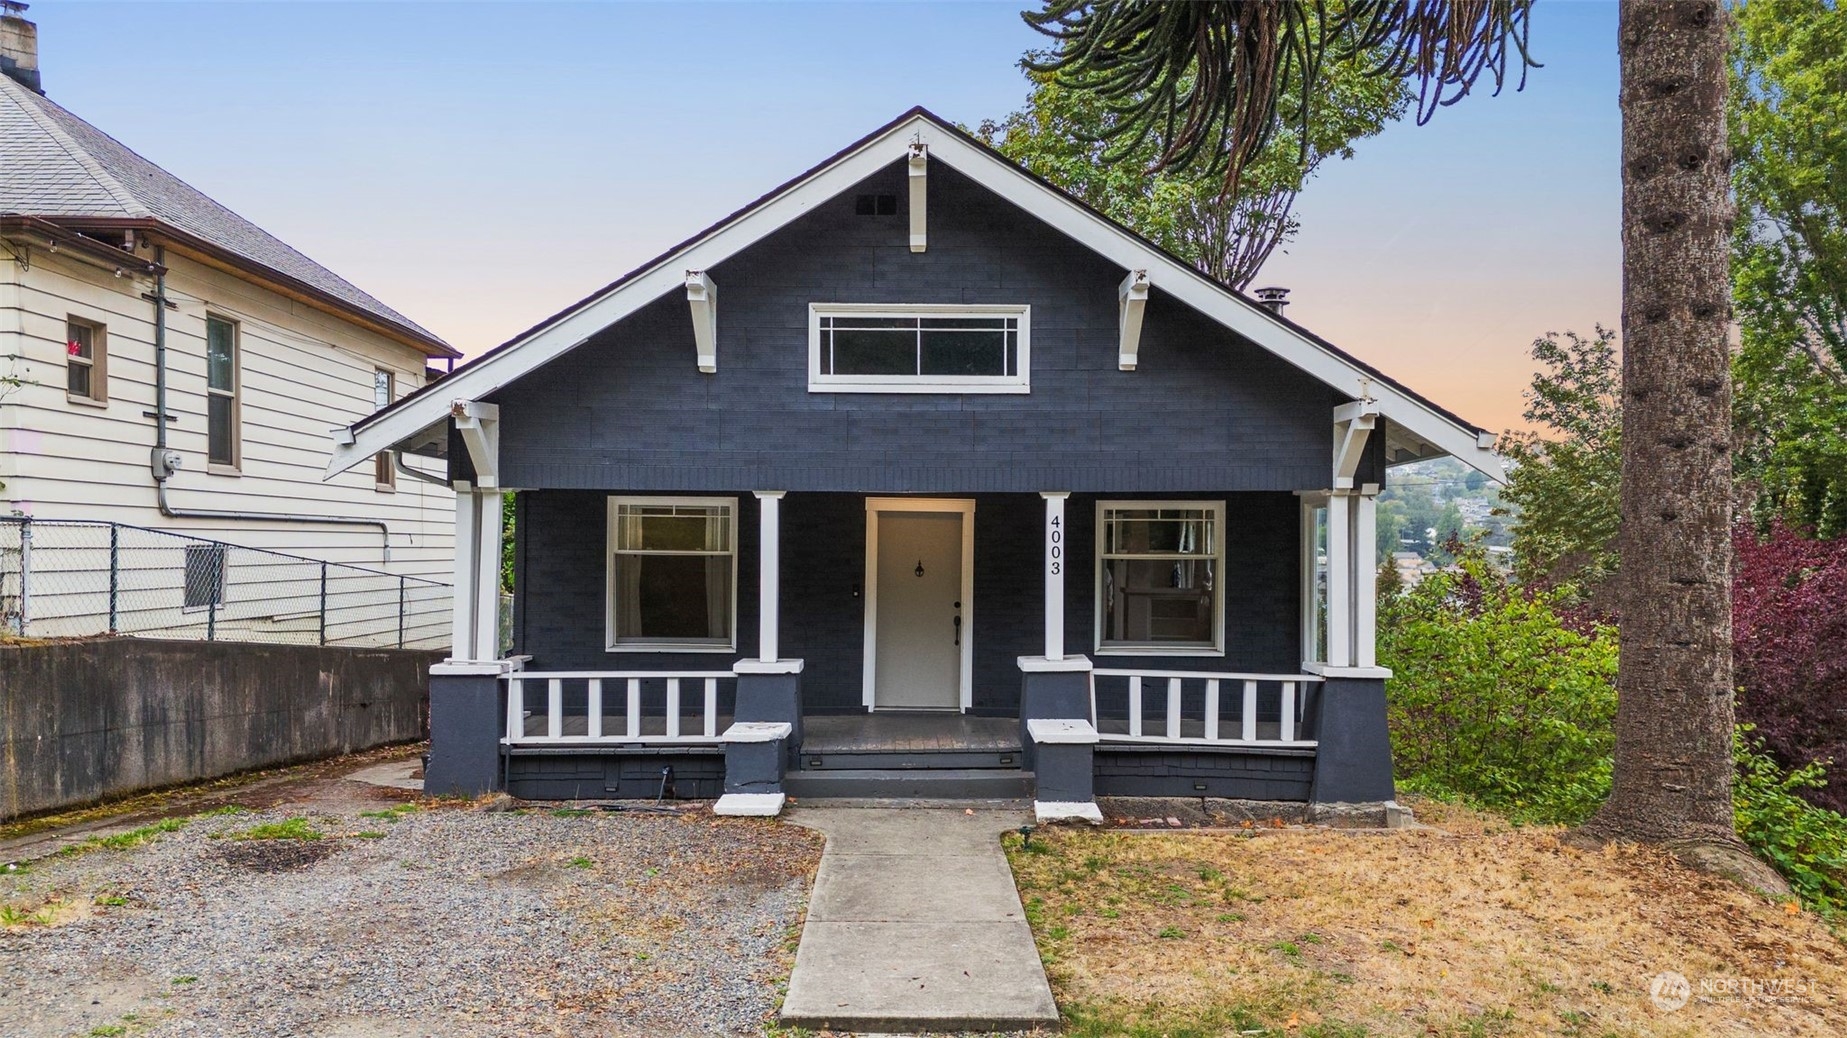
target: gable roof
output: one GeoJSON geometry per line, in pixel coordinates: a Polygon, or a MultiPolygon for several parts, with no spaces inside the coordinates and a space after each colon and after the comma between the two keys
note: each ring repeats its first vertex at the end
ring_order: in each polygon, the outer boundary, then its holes
{"type": "Polygon", "coordinates": [[[179,232],[179,241],[202,251],[217,251],[290,282],[327,303],[383,325],[432,356],[460,356],[440,338],[44,96],[0,74],[0,182],[0,211],[61,222],[125,226],[156,225],[179,232]]]}
{"type": "Polygon", "coordinates": [[[588,340],[593,335],[669,293],[683,288],[687,269],[708,270],[906,155],[913,141],[927,146],[928,154],[1127,271],[1145,270],[1153,286],[1352,398],[1370,394],[1389,421],[1392,446],[1420,458],[1450,454],[1498,482],[1506,479],[1501,459],[1491,450],[1491,435],[1319,337],[1216,280],[1005,157],[922,107],[916,107],[769,193],[591,295],[469,362],[447,377],[354,424],[340,435],[327,471],[329,478],[378,452],[429,434],[449,417],[454,401],[481,399],[588,340]]]}

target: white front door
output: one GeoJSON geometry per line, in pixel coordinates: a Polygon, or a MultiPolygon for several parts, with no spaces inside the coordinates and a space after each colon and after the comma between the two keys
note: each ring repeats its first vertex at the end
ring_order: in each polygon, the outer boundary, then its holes
{"type": "Polygon", "coordinates": [[[868,705],[874,709],[957,710],[965,705],[964,689],[968,674],[969,615],[966,545],[972,519],[963,502],[905,502],[888,506],[869,505],[869,525],[868,674],[868,705]]]}

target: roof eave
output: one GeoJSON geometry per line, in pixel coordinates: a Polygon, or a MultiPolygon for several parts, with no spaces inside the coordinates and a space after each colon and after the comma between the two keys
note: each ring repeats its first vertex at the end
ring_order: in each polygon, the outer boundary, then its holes
{"type": "Polygon", "coordinates": [[[414,328],[385,319],[313,285],[154,217],[87,218],[60,220],[62,226],[101,229],[137,230],[191,258],[234,275],[258,282],[278,292],[412,348],[434,359],[461,358],[461,352],[443,341],[414,328]]]}

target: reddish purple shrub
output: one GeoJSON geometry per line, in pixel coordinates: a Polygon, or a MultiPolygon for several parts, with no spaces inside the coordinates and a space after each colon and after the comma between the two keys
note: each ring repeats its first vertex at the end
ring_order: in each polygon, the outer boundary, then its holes
{"type": "Polygon", "coordinates": [[[1790,768],[1816,760],[1833,761],[1827,786],[1803,793],[1814,804],[1847,813],[1847,536],[1824,541],[1805,537],[1778,522],[1762,540],[1748,524],[1741,524],[1734,534],[1735,566],[1733,605],[1735,678],[1742,690],[1738,703],[1738,720],[1754,724],[1773,755],[1790,768]]]}

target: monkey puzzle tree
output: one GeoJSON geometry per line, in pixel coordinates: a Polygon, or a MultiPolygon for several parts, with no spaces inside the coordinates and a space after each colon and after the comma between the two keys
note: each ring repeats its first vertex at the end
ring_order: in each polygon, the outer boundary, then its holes
{"type": "MultiPolygon", "coordinates": [[[[1623,0],[1618,35],[1623,147],[1623,454],[1619,596],[1622,612],[1615,774],[1611,798],[1581,831],[1587,839],[1624,838],[1664,843],[1691,862],[1773,889],[1783,885],[1736,837],[1731,803],[1733,715],[1730,644],[1731,392],[1725,340],[1728,313],[1727,245],[1731,222],[1725,125],[1727,26],[1722,0],[1623,0]]],[[[1415,83],[1419,122],[1466,95],[1485,72],[1499,90],[1513,64],[1524,80],[1531,0],[1350,0],[1334,4],[1228,0],[1170,5],[1139,0],[1052,0],[1025,19],[1057,42],[1050,58],[1032,67],[1117,105],[1110,156],[1119,159],[1154,141],[1157,168],[1203,167],[1221,175],[1226,193],[1235,192],[1241,170],[1272,138],[1291,88],[1318,89],[1324,61],[1377,51],[1374,73],[1415,83]]]]}

